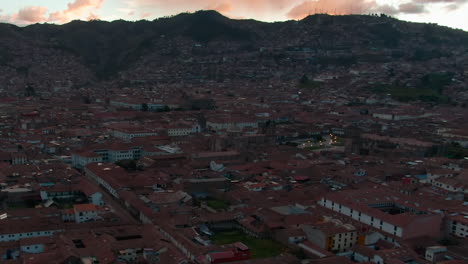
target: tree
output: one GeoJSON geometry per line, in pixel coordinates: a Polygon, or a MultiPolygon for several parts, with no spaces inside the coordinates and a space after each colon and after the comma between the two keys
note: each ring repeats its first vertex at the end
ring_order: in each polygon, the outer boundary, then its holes
{"type": "Polygon", "coordinates": [[[300,80],[300,84],[303,85],[307,85],[310,81],[308,77],[306,77],[308,76],[304,74],[301,78],[300,80]]]}
{"type": "Polygon", "coordinates": [[[158,112],[169,112],[170,110],[170,108],[166,105],[162,108],[158,109],[158,112]]]}
{"type": "Polygon", "coordinates": [[[450,145],[448,149],[448,158],[455,159],[463,159],[466,157],[468,157],[468,148],[465,148],[458,143],[455,142],[450,145]]]}
{"type": "Polygon", "coordinates": [[[29,84],[28,84],[25,89],[25,96],[27,97],[31,96],[35,96],[36,94],[36,92],[33,86],[29,84]]]}
{"type": "Polygon", "coordinates": [[[91,100],[89,96],[90,95],[85,95],[87,96],[83,96],[82,99],[84,104],[91,104],[91,100]]]}
{"type": "Polygon", "coordinates": [[[134,160],[120,160],[121,161],[117,161],[115,164],[123,168],[128,171],[133,171],[137,170],[137,162],[134,160]]]}

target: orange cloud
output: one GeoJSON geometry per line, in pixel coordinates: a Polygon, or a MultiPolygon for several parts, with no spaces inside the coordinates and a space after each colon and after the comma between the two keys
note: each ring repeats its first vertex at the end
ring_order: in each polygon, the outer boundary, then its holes
{"type": "Polygon", "coordinates": [[[340,14],[357,14],[380,13],[384,13],[389,15],[408,14],[420,14],[429,12],[426,5],[436,3],[443,4],[450,4],[446,6],[446,10],[452,11],[460,8],[463,4],[468,3],[468,0],[420,0],[400,1],[400,4],[396,6],[387,4],[379,4],[374,0],[307,0],[295,6],[287,13],[287,17],[291,19],[302,19],[307,16],[317,13],[340,14]]]}
{"type": "Polygon", "coordinates": [[[150,12],[159,16],[173,15],[183,12],[192,12],[200,10],[215,10],[229,17],[243,17],[261,19],[266,19],[281,16],[294,5],[300,3],[302,0],[189,0],[191,1],[183,0],[128,0],[127,3],[129,8],[141,11],[150,12]]]}
{"type": "MultiPolygon", "coordinates": [[[[301,19],[311,14],[318,13],[341,14],[350,14],[385,13],[391,15],[426,13],[432,10],[431,5],[438,5],[448,12],[456,10],[467,4],[468,0],[395,0],[390,3],[380,4],[384,1],[372,0],[110,0],[123,5],[115,10],[127,18],[133,17],[152,18],[174,15],[183,12],[191,12],[210,9],[215,10],[230,18],[251,18],[266,21],[275,21],[288,19],[301,19]]],[[[15,13],[5,14],[0,13],[0,21],[21,24],[27,24],[39,22],[46,22],[65,23],[75,19],[94,18],[103,4],[105,0],[66,0],[70,2],[64,10],[48,13],[46,7],[34,6],[26,7],[15,13]]]]}
{"type": "Polygon", "coordinates": [[[333,1],[321,0],[315,1],[306,1],[294,7],[288,12],[287,16],[292,19],[301,19],[309,15],[317,13],[340,14],[346,14],[367,13],[374,7],[378,4],[374,1],[358,0],[348,1],[350,0],[337,0],[333,1]]]}
{"type": "Polygon", "coordinates": [[[67,5],[68,7],[66,11],[69,12],[76,12],[83,9],[94,8],[100,8],[104,1],[105,0],[75,0],[75,2],[70,3],[67,5]]]}
{"type": "Polygon", "coordinates": [[[101,18],[95,14],[91,12],[88,16],[87,19],[89,21],[95,20],[99,20],[101,18]]]}
{"type": "Polygon", "coordinates": [[[232,3],[224,2],[211,7],[205,8],[208,9],[215,10],[221,13],[225,14],[231,12],[233,9],[232,3]]]}
{"type": "Polygon", "coordinates": [[[78,18],[88,11],[91,10],[96,10],[100,8],[104,2],[104,0],[76,0],[73,2],[68,4],[66,10],[54,12],[49,15],[48,21],[55,22],[59,22],[64,23],[74,19],[78,18]]]}
{"type": "Polygon", "coordinates": [[[47,9],[46,7],[38,6],[30,6],[20,9],[18,13],[14,16],[16,20],[27,23],[35,23],[44,21],[46,19],[47,9]]]}

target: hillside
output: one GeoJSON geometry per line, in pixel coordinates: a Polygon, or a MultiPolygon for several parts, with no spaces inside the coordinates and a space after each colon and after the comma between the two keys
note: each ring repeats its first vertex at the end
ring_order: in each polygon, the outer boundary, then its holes
{"type": "MultiPolygon", "coordinates": [[[[265,23],[252,20],[231,20],[214,11],[200,11],[193,14],[185,14],[149,21],[128,22],[119,20],[111,22],[97,21],[74,21],[64,25],[37,24],[24,27],[0,24],[0,84],[16,78],[19,83],[33,83],[38,89],[52,83],[71,83],[79,87],[102,80],[114,80],[118,77],[149,80],[162,69],[168,73],[157,82],[174,82],[178,79],[190,80],[201,79],[220,81],[227,79],[267,79],[272,77],[275,71],[281,70],[283,80],[297,79],[304,74],[314,75],[327,70],[366,64],[405,63],[413,65],[422,65],[436,61],[445,65],[445,61],[451,61],[442,71],[463,72],[467,59],[459,54],[466,54],[468,43],[468,33],[435,25],[404,22],[385,16],[349,15],[345,16],[313,15],[302,20],[273,23],[265,23]],[[174,71],[184,72],[175,75],[174,71]]],[[[392,75],[398,75],[398,69],[394,68],[392,75]]]]}

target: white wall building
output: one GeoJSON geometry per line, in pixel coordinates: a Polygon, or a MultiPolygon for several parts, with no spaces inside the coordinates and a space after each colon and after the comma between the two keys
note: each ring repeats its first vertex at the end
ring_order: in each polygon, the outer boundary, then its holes
{"type": "Polygon", "coordinates": [[[88,164],[98,162],[103,162],[103,157],[100,155],[96,153],[92,152],[83,152],[81,153],[73,153],[72,156],[72,166],[75,168],[82,168],[88,164]]]}
{"type": "Polygon", "coordinates": [[[140,111],[141,111],[143,107],[141,103],[127,102],[126,102],[122,100],[110,100],[110,105],[119,108],[126,108],[135,110],[140,111]]]}
{"type": "Polygon", "coordinates": [[[254,121],[232,121],[226,120],[224,121],[207,121],[206,125],[210,128],[216,130],[220,130],[227,129],[231,127],[236,127],[241,129],[248,128],[258,128],[258,122],[254,121]]]}
{"type": "Polygon", "coordinates": [[[196,124],[191,127],[189,126],[177,126],[177,125],[169,127],[167,131],[168,135],[168,136],[172,137],[181,136],[188,136],[188,135],[201,132],[201,127],[197,124],[196,124]]]}
{"type": "Polygon", "coordinates": [[[448,233],[455,236],[463,238],[468,238],[468,216],[466,215],[457,214],[453,214],[449,216],[448,227],[448,233]]]}
{"type": "MultiPolygon", "coordinates": [[[[63,232],[63,230],[59,229],[50,229],[46,227],[43,227],[45,228],[41,230],[27,231],[28,228],[24,228],[25,230],[24,232],[6,231],[0,233],[0,242],[17,241],[21,239],[28,238],[45,237],[52,236],[54,233],[59,232],[63,232]]],[[[8,220],[0,220],[0,225],[1,223],[3,225],[7,223],[1,221],[10,221],[8,220]]]]}
{"type": "Polygon", "coordinates": [[[112,131],[112,135],[117,138],[122,139],[128,141],[132,140],[134,138],[139,137],[158,136],[159,134],[158,132],[154,131],[146,131],[144,130],[140,131],[134,130],[136,131],[124,130],[120,130],[116,129],[112,131]]]}
{"type": "Polygon", "coordinates": [[[368,193],[364,191],[348,191],[353,193],[348,196],[343,194],[347,191],[331,194],[329,198],[322,198],[317,204],[365,224],[372,228],[383,232],[387,235],[388,241],[393,242],[396,240],[392,237],[409,238],[426,235],[428,236],[439,237],[442,223],[442,215],[415,209],[421,204],[412,204],[408,201],[404,201],[402,197],[396,197],[397,194],[391,195],[392,194],[384,195],[379,197],[379,190],[374,190],[368,193]],[[387,213],[391,210],[395,210],[395,213],[387,213]],[[398,203],[394,201],[396,199],[398,203]]]}
{"type": "Polygon", "coordinates": [[[91,222],[99,220],[101,220],[100,214],[102,211],[96,205],[92,204],[75,204],[72,209],[65,210],[62,215],[62,217],[63,221],[80,223],[91,222]]]}

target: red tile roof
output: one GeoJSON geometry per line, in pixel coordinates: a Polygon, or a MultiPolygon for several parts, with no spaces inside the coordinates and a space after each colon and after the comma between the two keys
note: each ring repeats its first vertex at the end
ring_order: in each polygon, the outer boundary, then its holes
{"type": "Polygon", "coordinates": [[[75,212],[85,212],[94,211],[98,211],[99,209],[96,205],[92,204],[76,204],[72,207],[74,207],[75,212]]]}

